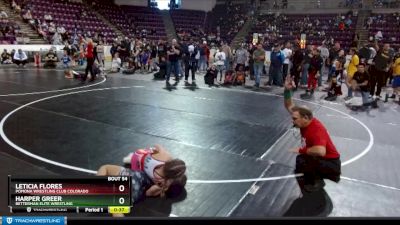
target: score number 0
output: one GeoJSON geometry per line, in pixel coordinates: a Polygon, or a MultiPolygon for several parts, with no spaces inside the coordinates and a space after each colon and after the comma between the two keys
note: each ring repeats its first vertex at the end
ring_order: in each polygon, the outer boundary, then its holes
{"type": "MultiPolygon", "coordinates": [[[[120,192],[124,192],[125,190],[125,186],[124,185],[120,185],[118,188],[118,189],[120,192]]],[[[122,197],[118,199],[119,203],[119,204],[123,205],[125,203],[125,199],[122,197]]]]}

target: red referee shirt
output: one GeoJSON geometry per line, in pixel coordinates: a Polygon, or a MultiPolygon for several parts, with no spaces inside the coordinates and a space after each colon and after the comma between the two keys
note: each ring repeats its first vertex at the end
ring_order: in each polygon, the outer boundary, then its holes
{"type": "Polygon", "coordinates": [[[302,154],[306,154],[307,147],[308,148],[309,148],[313,146],[325,146],[326,148],[326,154],[323,158],[331,159],[335,159],[340,157],[340,155],[336,149],[326,129],[320,121],[315,118],[314,117],[309,125],[309,126],[300,129],[302,137],[302,141],[303,145],[299,152],[302,154]],[[304,147],[304,143],[305,141],[305,145],[304,147]]]}

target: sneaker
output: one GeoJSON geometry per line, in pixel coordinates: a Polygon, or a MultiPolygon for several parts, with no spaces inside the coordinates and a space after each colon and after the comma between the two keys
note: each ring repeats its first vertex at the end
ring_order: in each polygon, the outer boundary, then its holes
{"type": "Polygon", "coordinates": [[[126,164],[130,164],[131,163],[131,159],[133,155],[133,153],[130,153],[130,154],[123,158],[123,163],[126,164]]]}
{"type": "Polygon", "coordinates": [[[343,99],[346,101],[350,100],[352,97],[353,96],[347,96],[343,99]]]}
{"type": "Polygon", "coordinates": [[[389,98],[395,99],[396,95],[394,94],[392,94],[389,98]]]}

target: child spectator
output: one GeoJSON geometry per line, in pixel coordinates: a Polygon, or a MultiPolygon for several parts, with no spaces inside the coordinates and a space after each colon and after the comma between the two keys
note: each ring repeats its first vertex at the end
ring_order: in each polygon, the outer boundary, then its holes
{"type": "Polygon", "coordinates": [[[69,68],[69,63],[71,62],[71,58],[69,56],[67,51],[65,50],[64,49],[64,53],[61,59],[61,61],[63,64],[63,68],[69,68]]]}
{"type": "Polygon", "coordinates": [[[238,72],[237,70],[234,82],[234,85],[245,85],[245,79],[246,75],[245,74],[244,68],[241,64],[238,68],[238,72]]]}

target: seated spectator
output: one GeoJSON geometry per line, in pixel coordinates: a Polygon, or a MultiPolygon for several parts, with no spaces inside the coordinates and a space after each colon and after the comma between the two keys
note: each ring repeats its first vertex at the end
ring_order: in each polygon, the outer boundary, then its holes
{"type": "Polygon", "coordinates": [[[16,0],[12,0],[11,6],[12,10],[13,8],[14,10],[17,5],[15,1],[16,0]]]}
{"type": "Polygon", "coordinates": [[[1,64],[12,64],[12,60],[11,56],[7,51],[5,48],[3,52],[1,55],[1,64]]]}
{"type": "Polygon", "coordinates": [[[218,71],[215,64],[212,64],[210,68],[207,71],[205,77],[204,75],[205,84],[206,84],[210,86],[214,85],[214,79],[218,78],[217,77],[218,71]]]}
{"type": "Polygon", "coordinates": [[[54,68],[58,65],[57,64],[58,59],[56,53],[52,50],[54,49],[50,49],[48,53],[46,55],[44,60],[45,62],[44,67],[47,68],[52,67],[50,68],[54,68]]]}
{"type": "Polygon", "coordinates": [[[160,61],[161,62],[157,63],[157,66],[160,68],[158,72],[154,74],[154,79],[160,79],[164,80],[165,78],[167,67],[166,58],[163,56],[161,56],[160,61]]]}
{"type": "Polygon", "coordinates": [[[8,16],[7,14],[3,9],[0,13],[0,17],[1,19],[5,19],[9,17],[8,16]]]}
{"type": "Polygon", "coordinates": [[[14,63],[18,65],[18,67],[22,64],[23,67],[25,67],[25,64],[28,63],[28,58],[25,52],[24,52],[20,49],[18,49],[17,53],[16,51],[13,57],[14,61],[14,63]]]}
{"type": "Polygon", "coordinates": [[[26,10],[28,11],[24,14],[22,15],[24,16],[22,16],[25,21],[28,21],[33,19],[32,15],[30,10],[26,10]]]}
{"type": "Polygon", "coordinates": [[[16,13],[19,14],[21,13],[21,7],[17,4],[14,10],[15,10],[16,13]]]}
{"type": "Polygon", "coordinates": [[[235,74],[233,70],[227,70],[225,73],[224,81],[224,85],[230,85],[234,83],[234,81],[236,78],[235,74]]]}
{"type": "Polygon", "coordinates": [[[245,73],[243,65],[241,65],[238,67],[238,71],[236,71],[236,76],[233,82],[234,85],[245,85],[245,73]]]}
{"type": "Polygon", "coordinates": [[[55,24],[51,22],[49,25],[48,30],[48,31],[50,34],[54,34],[57,33],[56,30],[55,24]]]}
{"type": "Polygon", "coordinates": [[[44,17],[45,21],[49,21],[48,22],[53,20],[52,16],[49,14],[45,14],[44,17]]]}
{"type": "Polygon", "coordinates": [[[337,98],[337,96],[342,95],[341,87],[341,83],[338,82],[337,77],[333,77],[330,82],[330,86],[328,90],[328,94],[326,98],[325,96],[325,100],[330,101],[335,101],[337,98]]]}
{"type": "Polygon", "coordinates": [[[66,31],[64,27],[62,26],[58,26],[60,27],[56,27],[58,28],[56,29],[59,34],[64,34],[66,31]]]}
{"type": "Polygon", "coordinates": [[[380,41],[383,39],[383,35],[381,31],[378,31],[375,35],[375,40],[380,41]]]}
{"type": "Polygon", "coordinates": [[[119,53],[115,53],[113,58],[111,68],[111,72],[119,72],[121,68],[121,63],[122,65],[121,59],[119,57],[119,53]]]}
{"type": "Polygon", "coordinates": [[[53,34],[51,41],[52,39],[52,44],[55,45],[62,45],[62,39],[60,34],[56,32],[55,34],[54,32],[54,36],[53,34]]]}

